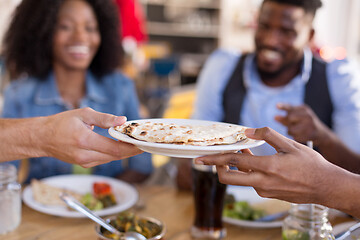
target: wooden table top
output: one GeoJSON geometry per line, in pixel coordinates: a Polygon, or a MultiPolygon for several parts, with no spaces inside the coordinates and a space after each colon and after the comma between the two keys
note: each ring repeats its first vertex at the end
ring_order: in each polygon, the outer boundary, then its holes
{"type": "MultiPolygon", "coordinates": [[[[167,228],[165,240],[190,240],[190,227],[192,226],[194,214],[193,199],[191,192],[182,192],[170,187],[156,186],[144,186],[138,188],[140,195],[139,203],[131,209],[139,214],[156,218],[164,222],[167,228]]],[[[20,225],[16,230],[5,235],[0,235],[0,239],[13,240],[37,240],[92,239],[98,239],[94,230],[95,224],[90,219],[84,218],[67,218],[52,216],[38,212],[30,208],[23,204],[22,213],[22,220],[20,225]]],[[[281,240],[281,228],[265,229],[256,229],[246,228],[225,224],[227,231],[227,237],[224,239],[233,240],[281,240]]]]}

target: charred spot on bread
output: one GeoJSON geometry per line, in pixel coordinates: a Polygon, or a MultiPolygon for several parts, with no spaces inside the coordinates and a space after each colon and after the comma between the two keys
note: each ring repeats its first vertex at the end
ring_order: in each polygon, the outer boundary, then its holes
{"type": "Polygon", "coordinates": [[[123,133],[127,134],[128,135],[132,133],[132,129],[134,129],[129,125],[123,128],[123,133]]]}

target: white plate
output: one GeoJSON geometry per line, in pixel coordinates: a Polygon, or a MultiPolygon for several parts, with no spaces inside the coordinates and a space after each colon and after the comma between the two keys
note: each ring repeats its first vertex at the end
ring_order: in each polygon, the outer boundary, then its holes
{"type": "MultiPolygon", "coordinates": [[[[227,193],[234,195],[236,201],[247,201],[250,205],[263,206],[270,206],[273,204],[277,206],[272,209],[264,209],[270,214],[277,212],[286,210],[290,208],[290,204],[286,202],[274,199],[263,198],[259,196],[256,192],[252,187],[232,186],[229,185],[227,189],[227,193]],[[271,211],[276,211],[272,213],[271,211]]],[[[260,222],[255,221],[241,220],[227,217],[223,217],[223,222],[243,227],[258,228],[275,228],[282,227],[282,221],[260,222]]]]}
{"type": "MultiPolygon", "coordinates": [[[[100,216],[112,215],[130,208],[138,201],[138,193],[136,189],[128,183],[112,178],[94,175],[61,175],[42,179],[41,181],[53,186],[64,188],[75,191],[81,194],[92,192],[93,182],[100,181],[106,182],[111,185],[114,194],[116,198],[117,204],[114,206],[97,211],[94,212],[100,216]]],[[[32,192],[31,186],[27,186],[23,192],[23,200],[26,205],[33,209],[46,214],[64,217],[79,218],[85,217],[82,213],[70,210],[65,206],[50,206],[44,205],[34,200],[32,192]]]]}
{"type": "MultiPolygon", "coordinates": [[[[186,158],[195,158],[201,156],[221,153],[236,152],[242,149],[256,147],[261,145],[265,142],[263,141],[248,139],[233,144],[227,145],[200,146],[184,145],[171,144],[159,143],[154,143],[142,141],[132,138],[127,135],[117,131],[113,127],[109,129],[109,134],[113,137],[124,142],[130,143],[136,145],[140,149],[146,152],[173,157],[186,158]]],[[[219,124],[232,125],[232,124],[209,121],[196,120],[186,119],[144,119],[142,120],[129,121],[126,123],[139,122],[147,122],[166,123],[170,123],[188,125],[201,125],[205,126],[215,124],[219,124]]]]}

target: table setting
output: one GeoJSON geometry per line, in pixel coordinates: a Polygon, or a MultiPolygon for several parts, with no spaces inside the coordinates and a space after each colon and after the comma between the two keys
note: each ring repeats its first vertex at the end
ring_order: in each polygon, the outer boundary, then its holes
{"type": "MultiPolygon", "coordinates": [[[[145,200],[145,206],[138,210],[135,205],[128,210],[140,215],[152,217],[161,221],[166,225],[166,232],[164,238],[166,240],[190,240],[192,239],[190,230],[193,224],[195,214],[193,194],[187,191],[179,191],[173,187],[165,186],[155,186],[137,186],[136,188],[141,198],[145,200]]],[[[33,209],[23,203],[21,217],[21,222],[16,229],[3,235],[0,235],[0,239],[7,239],[11,240],[26,239],[98,239],[96,231],[96,224],[90,220],[85,218],[73,218],[56,216],[40,212],[33,209]]],[[[224,239],[234,240],[232,239],[249,240],[282,239],[281,232],[281,227],[264,228],[241,226],[225,222],[222,224],[226,229],[226,236],[224,239]]],[[[342,214],[338,214],[330,219],[335,229],[337,224],[349,222],[353,223],[354,220],[348,216],[342,214]]],[[[341,231],[347,230],[349,226],[341,231]]]]}
{"type": "MultiPolygon", "coordinates": [[[[114,200],[116,204],[101,209],[89,210],[85,206],[80,208],[80,212],[72,209],[79,210],[79,204],[70,204],[66,194],[62,194],[64,200],[67,204],[60,206],[49,206],[38,202],[34,196],[34,190],[31,185],[23,186],[21,195],[22,203],[16,216],[18,220],[14,225],[1,233],[0,239],[14,240],[23,239],[103,239],[140,240],[144,235],[124,237],[111,227],[107,229],[106,224],[112,225],[116,219],[124,219],[119,214],[126,213],[150,221],[161,227],[160,232],[143,239],[160,240],[221,239],[238,240],[273,240],[279,239],[291,240],[295,239],[308,240],[316,239],[311,237],[297,238],[287,238],[284,234],[284,223],[295,206],[287,202],[260,197],[252,187],[234,186],[228,186],[219,182],[215,166],[198,165],[193,162],[192,169],[193,191],[182,191],[172,186],[152,185],[132,185],[117,179],[93,175],[61,175],[42,179],[41,182],[55,188],[64,189],[77,192],[83,195],[90,192],[94,183],[105,182],[111,187],[114,200]],[[105,228],[119,237],[111,238],[104,236],[105,228]],[[94,217],[87,218],[85,212],[90,212],[94,217]],[[137,202],[141,202],[141,207],[137,207],[137,202]],[[247,216],[243,216],[246,210],[247,216]]],[[[150,142],[145,142],[131,137],[110,127],[109,132],[116,139],[137,145],[141,149],[151,153],[174,157],[180,157],[192,159],[201,155],[240,151],[240,150],[262,145],[264,141],[244,139],[230,144],[204,146],[150,142]]],[[[328,217],[329,221],[336,231],[333,235],[342,240],[354,239],[355,234],[359,232],[356,226],[351,228],[343,223],[356,223],[350,216],[337,212],[328,217]],[[344,227],[334,228],[338,225],[344,227]]],[[[184,124],[194,126],[203,125],[210,128],[214,122],[208,121],[177,119],[153,119],[140,121],[145,122],[167,124],[184,124]]],[[[0,217],[0,223],[8,222],[3,213],[0,217]]],[[[6,208],[5,201],[0,203],[1,209],[6,208]]],[[[141,231],[134,227],[127,231],[141,231]]],[[[3,195],[0,190],[0,201],[3,195]]],[[[140,120],[129,124],[137,124],[140,120]]]]}

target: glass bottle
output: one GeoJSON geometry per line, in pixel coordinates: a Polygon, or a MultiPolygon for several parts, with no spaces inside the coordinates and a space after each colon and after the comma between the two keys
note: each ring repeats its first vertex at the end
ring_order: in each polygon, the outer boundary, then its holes
{"type": "Polygon", "coordinates": [[[332,233],[332,227],[328,219],[328,208],[320,205],[312,204],[292,204],[288,217],[284,219],[282,230],[282,236],[283,240],[333,240],[335,239],[332,233]]]}
{"type": "Polygon", "coordinates": [[[20,223],[21,219],[21,185],[17,181],[17,171],[15,166],[7,163],[1,163],[0,166],[0,234],[4,234],[17,228],[20,223]]]}

